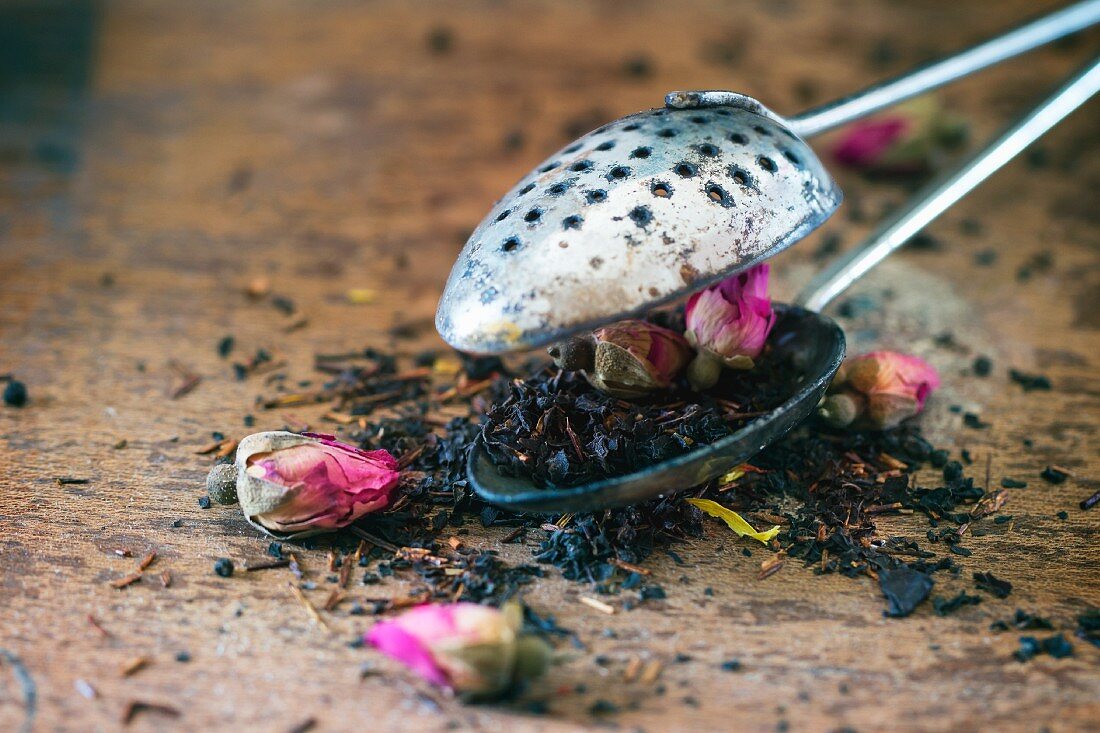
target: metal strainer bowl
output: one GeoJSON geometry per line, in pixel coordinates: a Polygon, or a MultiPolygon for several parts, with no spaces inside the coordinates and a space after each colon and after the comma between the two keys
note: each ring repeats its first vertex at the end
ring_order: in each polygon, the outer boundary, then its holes
{"type": "Polygon", "coordinates": [[[662,108],[631,115],[597,129],[555,153],[503,197],[471,236],[448,281],[437,318],[438,330],[449,343],[462,350],[501,352],[546,345],[568,334],[641,311],[694,291],[786,248],[824,222],[840,204],[842,194],[813,151],[777,116],[751,99],[739,96],[733,105],[687,109],[662,108]]]}

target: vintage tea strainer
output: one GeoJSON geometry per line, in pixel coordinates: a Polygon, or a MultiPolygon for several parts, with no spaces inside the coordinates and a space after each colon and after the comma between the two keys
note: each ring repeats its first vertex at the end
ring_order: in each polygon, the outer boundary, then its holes
{"type": "MultiPolygon", "coordinates": [[[[1100,21],[1100,0],[1088,0],[1024,25],[1000,37],[855,95],[786,120],[744,94],[711,91],[669,93],[664,108],[638,113],[607,124],[558,151],[506,194],[472,234],[449,277],[435,320],[440,333],[454,348],[479,353],[503,353],[547,345],[572,334],[670,302],[772,256],[816,229],[839,205],[843,196],[804,138],[828,130],[1100,21]]],[[[844,357],[844,334],[832,320],[799,306],[779,306],[780,320],[772,339],[777,349],[788,349],[804,374],[789,401],[722,440],[638,472],[571,488],[541,490],[525,479],[501,476],[479,445],[470,456],[469,471],[475,490],[490,502],[526,511],[577,511],[631,503],[707,481],[748,458],[791,429],[814,409],[844,357]]],[[[798,302],[816,311],[1031,142],[1091,96],[1100,84],[1100,65],[1093,63],[958,170],[931,184],[862,244],[816,278],[798,302]]]]}

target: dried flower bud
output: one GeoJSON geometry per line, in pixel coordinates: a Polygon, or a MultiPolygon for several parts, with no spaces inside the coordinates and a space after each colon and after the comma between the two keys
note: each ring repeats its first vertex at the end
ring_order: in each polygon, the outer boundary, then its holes
{"type": "Polygon", "coordinates": [[[521,635],[522,609],[518,603],[508,603],[501,610],[472,603],[463,602],[443,605],[422,605],[407,611],[395,619],[378,623],[367,633],[365,640],[385,654],[399,661],[430,682],[470,698],[487,698],[499,695],[518,684],[542,674],[549,662],[551,648],[538,637],[521,635]]]}
{"type": "MultiPolygon", "coordinates": [[[[243,439],[237,449],[235,465],[237,498],[247,521],[268,534],[284,539],[299,538],[335,530],[351,523],[363,515],[386,507],[400,477],[397,461],[386,450],[365,451],[338,441],[332,436],[308,433],[298,434],[281,431],[255,433],[243,439]]],[[[225,469],[216,466],[207,484],[219,487],[217,500],[230,498],[222,485],[226,482],[225,469]]]]}
{"type": "Polygon", "coordinates": [[[691,356],[690,346],[680,335],[668,329],[640,320],[625,320],[596,329],[591,335],[577,337],[551,347],[548,351],[560,368],[568,370],[580,370],[594,387],[614,396],[624,398],[635,398],[660,389],[667,389],[687,364],[691,356]]]}
{"type": "Polygon", "coordinates": [[[695,390],[707,389],[717,382],[722,367],[734,369],[751,369],[762,350],[776,319],[768,293],[769,264],[764,263],[730,277],[691,296],[685,307],[686,340],[699,351],[688,370],[688,378],[695,390]]]}
{"type": "Polygon", "coordinates": [[[845,360],[830,389],[835,393],[826,398],[818,412],[829,423],[837,426],[854,425],[879,429],[888,429],[921,412],[929,395],[940,386],[940,379],[935,369],[918,357],[889,351],[878,351],[845,360]]]}
{"type": "Polygon", "coordinates": [[[939,167],[947,149],[956,146],[966,138],[966,124],[958,117],[945,113],[933,98],[924,98],[902,105],[887,113],[853,123],[845,131],[834,147],[833,154],[837,161],[843,165],[869,173],[882,174],[911,174],[928,172],[939,167]]]}

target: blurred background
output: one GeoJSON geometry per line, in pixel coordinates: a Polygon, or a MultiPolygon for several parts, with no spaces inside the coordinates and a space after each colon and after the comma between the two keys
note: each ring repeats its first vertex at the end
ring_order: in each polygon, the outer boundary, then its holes
{"type": "MultiPolygon", "coordinates": [[[[795,112],[981,39],[1061,3],[1030,0],[975,2],[873,0],[718,2],[484,0],[480,2],[122,2],[6,0],[0,4],[0,238],[6,271],[64,261],[108,270],[122,263],[158,275],[215,277],[226,282],[260,272],[321,284],[335,293],[354,286],[397,288],[405,308],[428,313],[457,250],[492,202],[525,172],[564,142],[613,118],[659,104],[670,89],[727,88],[754,95],[781,113],[795,112]]],[[[1094,36],[1063,42],[948,88],[938,95],[944,106],[966,117],[972,137],[980,140],[1040,96],[1086,56],[1094,36]]],[[[861,179],[841,169],[836,172],[850,200],[840,215],[873,220],[905,196],[897,182],[863,191],[861,179]]],[[[1095,142],[1095,128],[1083,111],[1066,125],[1079,146],[1095,142]]],[[[1055,164],[1082,165],[1081,150],[1070,150],[1055,164]]]]}

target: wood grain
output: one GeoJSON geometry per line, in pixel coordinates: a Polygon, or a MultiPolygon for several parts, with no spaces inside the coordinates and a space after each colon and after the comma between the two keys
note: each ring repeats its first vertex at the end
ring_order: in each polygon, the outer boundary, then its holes
{"type": "MultiPolygon", "coordinates": [[[[6,76],[0,147],[0,367],[28,383],[31,403],[0,411],[0,649],[0,730],[19,730],[26,712],[13,660],[19,659],[38,691],[34,731],[117,731],[132,701],[173,707],[133,712],[128,730],[287,730],[315,718],[315,730],[576,730],[604,724],[626,730],[1095,730],[1100,716],[1100,651],[1080,641],[1071,659],[1014,662],[1017,636],[988,630],[1019,607],[1044,614],[1069,633],[1079,612],[1100,604],[1096,529],[1100,510],[1081,512],[1076,503],[1100,488],[1100,421],[1097,107],[1084,109],[1042,141],[1031,161],[1016,161],[929,229],[939,247],[904,251],[856,288],[879,309],[842,321],[857,347],[894,346],[926,355],[942,370],[946,384],[925,419],[936,444],[971,451],[977,472],[1026,480],[1004,509],[1015,521],[970,536],[964,577],[939,579],[938,594],[972,589],[968,572],[991,569],[1015,585],[1014,593],[940,619],[926,606],[908,620],[883,619],[881,597],[869,581],[817,576],[793,563],[762,582],[755,578],[764,555],[714,523],[707,537],[676,549],[686,565],[659,554],[645,564],[669,598],[607,617],[578,601],[592,590],[549,573],[526,600],[577,633],[585,650],[560,645],[562,659],[529,695],[549,702],[549,714],[533,716],[518,705],[468,707],[443,697],[367,650],[347,646],[370,624],[341,604],[317,626],[290,593],[285,568],[217,577],[214,559],[259,560],[267,543],[231,508],[199,509],[209,458],[195,455],[216,430],[242,438],[247,413],[261,430],[319,418],[322,408],[258,411],[263,376],[239,382],[214,347],[223,335],[235,335],[237,358],[267,347],[286,358],[290,380],[317,378],[309,369],[314,352],[390,345],[393,324],[417,326],[424,336],[401,349],[438,345],[429,324],[441,286],[462,241],[496,197],[554,147],[604,121],[657,103],[670,88],[731,88],[757,96],[781,111],[795,111],[999,30],[1053,2],[681,2],[276,2],[107,2],[67,18],[67,63],[29,79],[6,76]],[[288,334],[280,313],[241,292],[258,275],[296,302],[310,323],[288,334]],[[1055,390],[1025,393],[1006,376],[1009,367],[1049,374],[1055,390]],[[203,377],[193,392],[172,400],[173,359],[203,377]],[[1037,476],[1048,463],[1070,467],[1076,476],[1056,487],[1037,476]],[[156,551],[143,578],[120,590],[111,586],[156,551]],[[660,674],[623,675],[636,658],[663,662],[660,674]],[[968,366],[979,353],[993,358],[994,375],[978,380],[968,366]],[[374,288],[376,303],[352,306],[343,295],[350,288],[374,288]],[[951,405],[981,414],[989,429],[966,429],[951,405]],[[595,719],[588,709],[600,698],[620,709],[595,719]],[[58,476],[88,477],[89,484],[58,486],[58,476]],[[974,261],[986,249],[997,255],[990,266],[974,261]],[[148,662],[127,676],[122,669],[139,657],[148,662]],[[383,673],[360,678],[364,662],[383,673]]],[[[944,104],[970,119],[975,140],[984,139],[1087,57],[1094,35],[1040,51],[943,91],[944,104]]],[[[813,253],[830,232],[851,246],[907,189],[837,171],[848,202],[827,228],[777,260],[779,294],[790,296],[820,263],[813,253]]],[[[499,545],[507,531],[472,528],[467,540],[516,563],[529,562],[539,531],[518,545],[499,545]]],[[[319,588],[306,594],[319,608],[327,595],[324,549],[300,555],[319,588]]],[[[882,532],[919,537],[928,527],[916,519],[882,518],[882,532]]],[[[351,599],[409,590],[400,576],[375,589],[352,585],[351,599]]]]}

